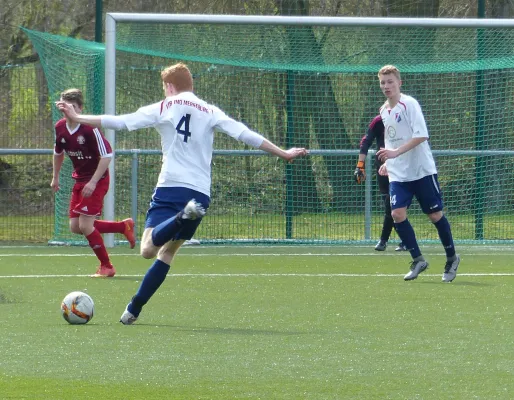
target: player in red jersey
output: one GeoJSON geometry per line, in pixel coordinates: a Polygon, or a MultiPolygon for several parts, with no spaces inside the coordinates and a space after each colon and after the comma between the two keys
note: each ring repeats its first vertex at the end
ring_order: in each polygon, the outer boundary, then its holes
{"type": "MultiPolygon", "coordinates": [[[[111,146],[99,129],[84,124],[80,124],[66,118],[62,118],[55,124],[55,143],[53,161],[53,177],[50,185],[55,193],[59,188],[59,175],[64,159],[64,152],[68,155],[73,165],[72,177],[75,181],[70,200],[69,215],[69,223],[71,232],[84,235],[100,262],[100,266],[92,277],[114,277],[115,269],[111,263],[101,233],[119,233],[124,234],[130,244],[131,249],[135,247],[134,221],[130,218],[120,221],[108,221],[96,219],[101,215],[104,198],[109,188],[109,174],[108,167],[113,156],[111,146]]],[[[61,101],[71,104],[77,113],[81,113],[83,106],[83,95],[79,89],[69,89],[61,93],[61,101]]]]}

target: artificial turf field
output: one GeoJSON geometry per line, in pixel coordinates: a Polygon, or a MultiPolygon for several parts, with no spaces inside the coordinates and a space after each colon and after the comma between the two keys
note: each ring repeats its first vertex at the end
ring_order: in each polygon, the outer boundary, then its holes
{"type": "Polygon", "coordinates": [[[415,281],[403,282],[410,260],[407,253],[395,253],[391,247],[384,253],[373,252],[373,246],[362,246],[184,247],[177,256],[167,279],[133,326],[123,326],[118,321],[130,297],[134,294],[149,263],[134,251],[122,247],[111,250],[111,258],[119,273],[112,279],[92,279],[87,276],[96,269],[96,259],[88,248],[30,247],[0,247],[0,399],[451,399],[514,399],[514,246],[457,246],[462,260],[456,280],[448,285],[441,282],[444,257],[440,246],[421,246],[431,267],[415,281]],[[69,291],[84,290],[95,300],[95,317],[86,326],[67,325],[60,313],[60,301],[69,291]]]}

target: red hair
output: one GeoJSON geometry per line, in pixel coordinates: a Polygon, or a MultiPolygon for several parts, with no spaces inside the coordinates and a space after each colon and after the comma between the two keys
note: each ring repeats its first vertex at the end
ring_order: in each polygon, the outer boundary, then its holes
{"type": "Polygon", "coordinates": [[[179,92],[192,91],[193,89],[193,78],[191,73],[189,69],[186,65],[182,63],[177,64],[173,65],[166,68],[161,72],[161,78],[164,83],[170,83],[174,85],[175,89],[179,92]]]}

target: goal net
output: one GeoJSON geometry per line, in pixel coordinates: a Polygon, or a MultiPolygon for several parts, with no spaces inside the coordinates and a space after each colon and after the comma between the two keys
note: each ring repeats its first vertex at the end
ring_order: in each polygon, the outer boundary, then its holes
{"type": "MultiPolygon", "coordinates": [[[[141,106],[159,101],[163,96],[160,71],[171,63],[185,62],[193,72],[196,95],[217,106],[282,147],[305,146],[311,150],[311,156],[288,164],[253,150],[221,133],[216,133],[211,206],[195,237],[203,242],[261,243],[265,242],[328,243],[371,242],[379,239],[384,212],[371,152],[367,161],[368,179],[358,186],[353,178],[361,138],[384,100],[378,84],[377,71],[385,64],[395,64],[402,73],[402,91],[418,99],[424,111],[439,174],[446,213],[452,225],[456,242],[508,241],[514,239],[514,41],[513,21],[483,20],[479,27],[469,20],[440,21],[414,20],[393,26],[391,19],[321,18],[233,17],[201,16],[203,23],[188,16],[146,16],[115,14],[115,113],[131,113],[141,106]]],[[[110,83],[105,81],[106,48],[101,44],[26,30],[39,54],[54,101],[65,88],[78,87],[85,91],[85,113],[105,113],[104,94],[110,83]]],[[[119,219],[133,216],[141,233],[145,214],[161,166],[160,141],[157,132],[150,130],[116,132],[115,185],[112,217],[119,219]]],[[[62,176],[63,187],[56,197],[54,242],[72,243],[77,238],[68,232],[68,198],[72,183],[69,162],[62,176]]],[[[438,241],[437,233],[415,201],[408,214],[420,241],[438,241]]],[[[54,107],[55,120],[61,117],[54,107]]]]}

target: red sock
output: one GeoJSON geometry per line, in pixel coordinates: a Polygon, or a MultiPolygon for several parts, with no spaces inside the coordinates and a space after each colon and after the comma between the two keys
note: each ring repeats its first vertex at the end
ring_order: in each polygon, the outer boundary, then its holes
{"type": "Polygon", "coordinates": [[[109,256],[105,247],[103,239],[99,231],[96,228],[91,234],[86,237],[88,241],[90,246],[96,255],[102,265],[110,264],[109,256]]]}
{"type": "Polygon", "coordinates": [[[98,231],[100,233],[124,233],[125,227],[125,223],[123,222],[99,220],[95,220],[94,225],[94,226],[98,231]]]}

